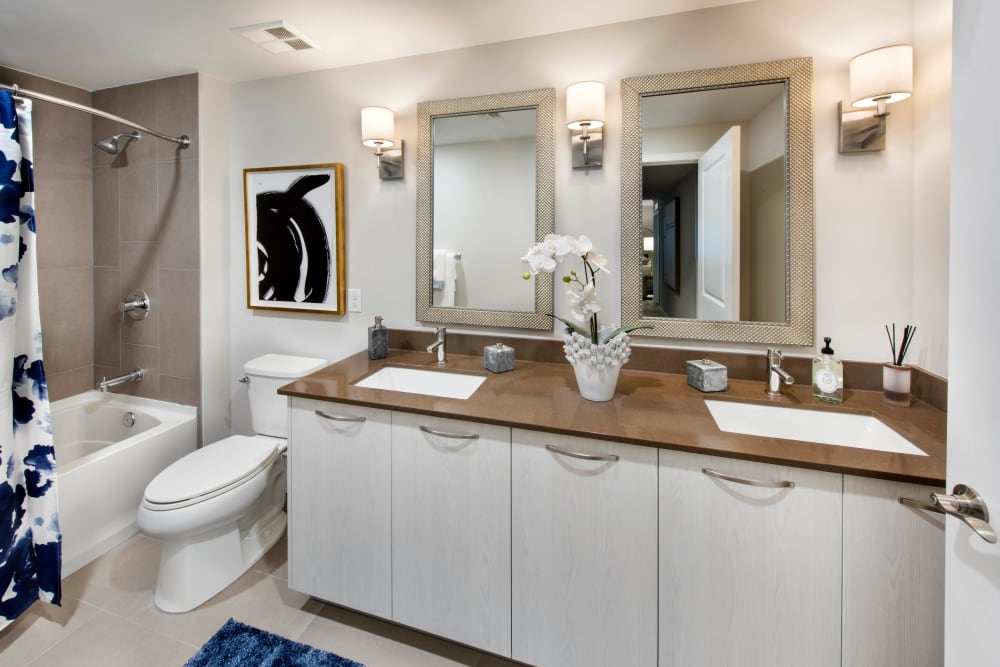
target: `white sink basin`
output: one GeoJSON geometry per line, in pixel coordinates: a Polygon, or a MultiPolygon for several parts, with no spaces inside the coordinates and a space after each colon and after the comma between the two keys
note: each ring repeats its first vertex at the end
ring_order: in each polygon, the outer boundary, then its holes
{"type": "Polygon", "coordinates": [[[714,400],[705,400],[706,404],[719,428],[724,431],[781,439],[786,439],[888,452],[926,456],[925,452],[875,418],[870,416],[815,410],[714,400]]]}
{"type": "Polygon", "coordinates": [[[360,387],[459,399],[468,399],[487,378],[483,376],[393,366],[386,366],[354,384],[360,387]]]}

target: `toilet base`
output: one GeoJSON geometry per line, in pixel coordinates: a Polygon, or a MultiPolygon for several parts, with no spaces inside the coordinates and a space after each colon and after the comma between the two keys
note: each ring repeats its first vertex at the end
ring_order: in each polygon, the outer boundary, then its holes
{"type": "Polygon", "coordinates": [[[157,608],[168,613],[183,613],[196,608],[226,588],[250,568],[282,535],[288,522],[285,511],[276,510],[268,517],[263,517],[244,532],[236,521],[189,539],[166,541],[163,546],[154,599],[157,608]]]}

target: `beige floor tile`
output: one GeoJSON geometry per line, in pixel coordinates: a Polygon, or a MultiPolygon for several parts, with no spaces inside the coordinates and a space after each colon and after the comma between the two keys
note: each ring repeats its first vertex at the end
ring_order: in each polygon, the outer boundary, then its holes
{"type": "Polygon", "coordinates": [[[127,618],[132,618],[152,606],[152,593],[155,587],[161,548],[160,541],[139,534],[129,539],[67,578],[63,583],[63,598],[74,598],[127,618]]]}
{"type": "Polygon", "coordinates": [[[177,667],[183,664],[196,652],[197,648],[163,636],[149,629],[112,614],[99,611],[96,616],[30,663],[31,667],[104,667],[142,665],[142,667],[177,667]]]}
{"type": "Polygon", "coordinates": [[[287,548],[287,532],[253,567],[254,570],[273,576],[286,581],[288,577],[287,548]]]}
{"type": "Polygon", "coordinates": [[[326,650],[362,663],[369,667],[487,667],[513,666],[519,664],[382,621],[330,605],[324,605],[322,609],[298,639],[298,641],[326,650]]]}
{"type": "Polygon", "coordinates": [[[0,632],[0,663],[6,667],[14,667],[27,664],[76,630],[87,621],[99,613],[98,609],[74,599],[66,599],[61,607],[39,602],[30,607],[23,615],[0,632]]]}
{"type": "Polygon", "coordinates": [[[297,639],[323,605],[306,595],[289,590],[285,581],[251,570],[245,574],[225,590],[195,610],[181,614],[167,614],[151,606],[132,617],[135,621],[175,639],[199,646],[209,639],[230,617],[242,622],[293,640],[297,639]]]}

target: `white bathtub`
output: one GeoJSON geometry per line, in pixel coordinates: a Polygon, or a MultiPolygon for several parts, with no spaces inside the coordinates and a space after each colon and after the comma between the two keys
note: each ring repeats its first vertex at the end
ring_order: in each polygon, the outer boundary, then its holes
{"type": "Polygon", "coordinates": [[[62,573],[65,577],[137,532],[136,515],[145,488],[155,475],[176,460],[196,448],[196,408],[137,397],[90,391],[51,403],[56,462],[60,528],[63,536],[62,573]],[[133,418],[134,425],[126,425],[133,418]]]}

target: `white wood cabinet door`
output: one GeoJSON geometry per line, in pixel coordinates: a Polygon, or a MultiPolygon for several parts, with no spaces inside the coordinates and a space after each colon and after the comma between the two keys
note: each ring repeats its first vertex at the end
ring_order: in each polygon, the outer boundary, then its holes
{"type": "Polygon", "coordinates": [[[928,505],[931,492],[944,492],[939,488],[849,476],[844,477],[844,523],[843,662],[844,666],[875,665],[882,667],[939,667],[944,664],[944,584],[945,524],[943,515],[901,504],[898,498],[907,498],[928,505]]]}
{"type": "Polygon", "coordinates": [[[660,450],[659,482],[660,570],[659,667],[719,666],[832,667],[841,665],[842,475],[665,450],[660,450]],[[740,478],[764,483],[793,482],[794,488],[762,488],[709,476],[703,468],[740,478]]]}
{"type": "Polygon", "coordinates": [[[512,430],[513,572],[512,658],[540,667],[577,667],[619,665],[633,667],[655,666],[657,661],[656,538],[656,449],[516,429],[512,430]],[[618,457],[614,460],[586,460],[546,449],[547,445],[578,455],[618,457]]]}
{"type": "Polygon", "coordinates": [[[510,428],[392,412],[392,510],[393,620],[502,655],[510,656],[510,428]]]}
{"type": "Polygon", "coordinates": [[[293,398],[291,409],[288,468],[289,540],[289,587],[334,603],[386,618],[391,617],[390,520],[391,421],[389,411],[335,403],[293,398]]]}

